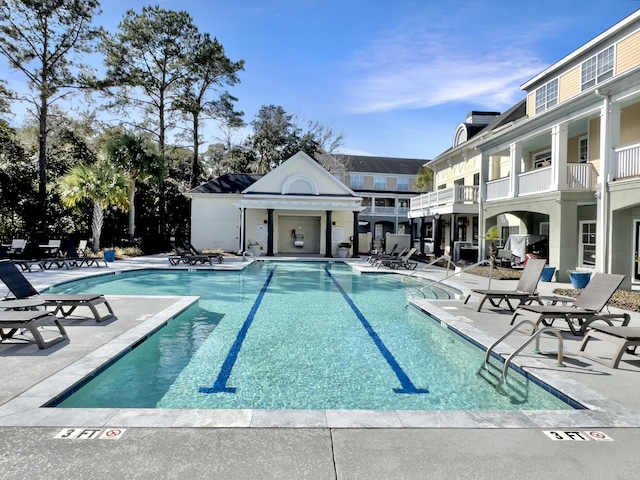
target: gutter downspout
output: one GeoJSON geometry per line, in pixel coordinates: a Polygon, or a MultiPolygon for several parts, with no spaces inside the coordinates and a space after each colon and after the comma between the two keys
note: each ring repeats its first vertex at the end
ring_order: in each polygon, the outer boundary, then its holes
{"type": "Polygon", "coordinates": [[[603,102],[600,131],[601,136],[600,141],[600,153],[601,167],[599,201],[597,212],[597,219],[602,219],[597,224],[597,245],[600,241],[603,248],[595,250],[602,255],[600,265],[602,272],[607,273],[611,271],[611,267],[609,264],[609,251],[610,239],[608,238],[609,212],[609,184],[611,156],[612,147],[611,143],[610,120],[610,107],[611,103],[610,96],[601,92],[599,88],[594,92],[597,97],[603,98],[603,102]]]}

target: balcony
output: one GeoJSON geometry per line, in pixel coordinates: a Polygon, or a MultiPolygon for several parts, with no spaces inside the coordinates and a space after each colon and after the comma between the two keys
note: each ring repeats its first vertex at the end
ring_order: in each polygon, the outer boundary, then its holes
{"type": "Polygon", "coordinates": [[[367,215],[396,216],[405,217],[409,209],[406,207],[382,206],[365,206],[363,210],[360,213],[360,215],[367,215]]]}
{"type": "Polygon", "coordinates": [[[640,176],[640,143],[632,145],[621,147],[615,149],[614,172],[614,178],[619,179],[637,176],[640,176]]]}
{"type": "MultiPolygon", "coordinates": [[[[559,189],[554,187],[552,167],[550,166],[529,171],[519,175],[517,180],[518,196],[522,196],[553,191],[559,189]]],[[[580,190],[595,191],[597,172],[591,163],[571,163],[566,166],[567,170],[567,185],[559,190],[580,190]]],[[[510,177],[503,178],[487,182],[487,200],[489,201],[512,197],[509,187],[510,185],[510,177]]]]}
{"type": "Polygon", "coordinates": [[[471,186],[457,185],[453,187],[423,194],[417,197],[411,198],[410,212],[416,213],[423,212],[435,207],[447,205],[460,204],[477,204],[479,195],[479,186],[471,186]]]}

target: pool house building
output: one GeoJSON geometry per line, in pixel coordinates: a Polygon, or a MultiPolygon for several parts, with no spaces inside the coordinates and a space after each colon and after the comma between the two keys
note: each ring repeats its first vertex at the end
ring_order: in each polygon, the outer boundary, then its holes
{"type": "Polygon", "coordinates": [[[191,242],[199,248],[219,248],[225,251],[244,252],[252,245],[258,245],[262,255],[271,256],[278,254],[314,254],[329,257],[336,256],[339,244],[354,242],[352,250],[358,252],[358,217],[361,210],[362,198],[342,183],[315,160],[303,152],[299,152],[265,175],[249,174],[226,174],[193,189],[186,194],[191,200],[191,242]]]}

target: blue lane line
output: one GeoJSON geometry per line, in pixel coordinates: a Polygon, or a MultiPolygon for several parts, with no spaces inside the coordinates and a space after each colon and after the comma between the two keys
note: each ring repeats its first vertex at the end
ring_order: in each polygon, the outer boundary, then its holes
{"type": "Polygon", "coordinates": [[[411,394],[426,394],[430,392],[426,389],[420,389],[416,387],[398,363],[394,356],[388,349],[370,324],[337,280],[331,273],[326,266],[325,271],[334,283],[358,318],[373,341],[397,377],[401,384],[401,388],[393,388],[394,393],[411,394]]]}
{"type": "Polygon", "coordinates": [[[264,295],[277,267],[278,266],[274,266],[269,275],[253,305],[251,310],[239,332],[234,343],[231,348],[222,366],[217,378],[212,387],[200,387],[198,392],[207,394],[216,393],[235,393],[237,388],[231,387],[227,387],[226,384],[230,376],[245,338],[257,312],[264,295]]]}

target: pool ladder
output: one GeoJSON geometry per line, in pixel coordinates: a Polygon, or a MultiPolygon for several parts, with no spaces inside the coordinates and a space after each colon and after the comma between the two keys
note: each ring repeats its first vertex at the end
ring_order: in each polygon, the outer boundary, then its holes
{"type": "Polygon", "coordinates": [[[533,330],[530,336],[512,353],[507,358],[504,362],[502,370],[501,381],[505,383],[510,364],[515,356],[516,356],[535,339],[536,343],[534,353],[541,353],[539,346],[540,336],[544,333],[554,333],[558,340],[557,365],[564,368],[563,359],[563,340],[559,330],[553,327],[547,327],[537,330],[537,326],[532,320],[523,320],[508,331],[487,349],[485,356],[484,363],[480,370],[488,371],[490,366],[496,367],[490,364],[489,359],[495,347],[517,330],[524,324],[528,324],[532,326],[533,330]]]}

